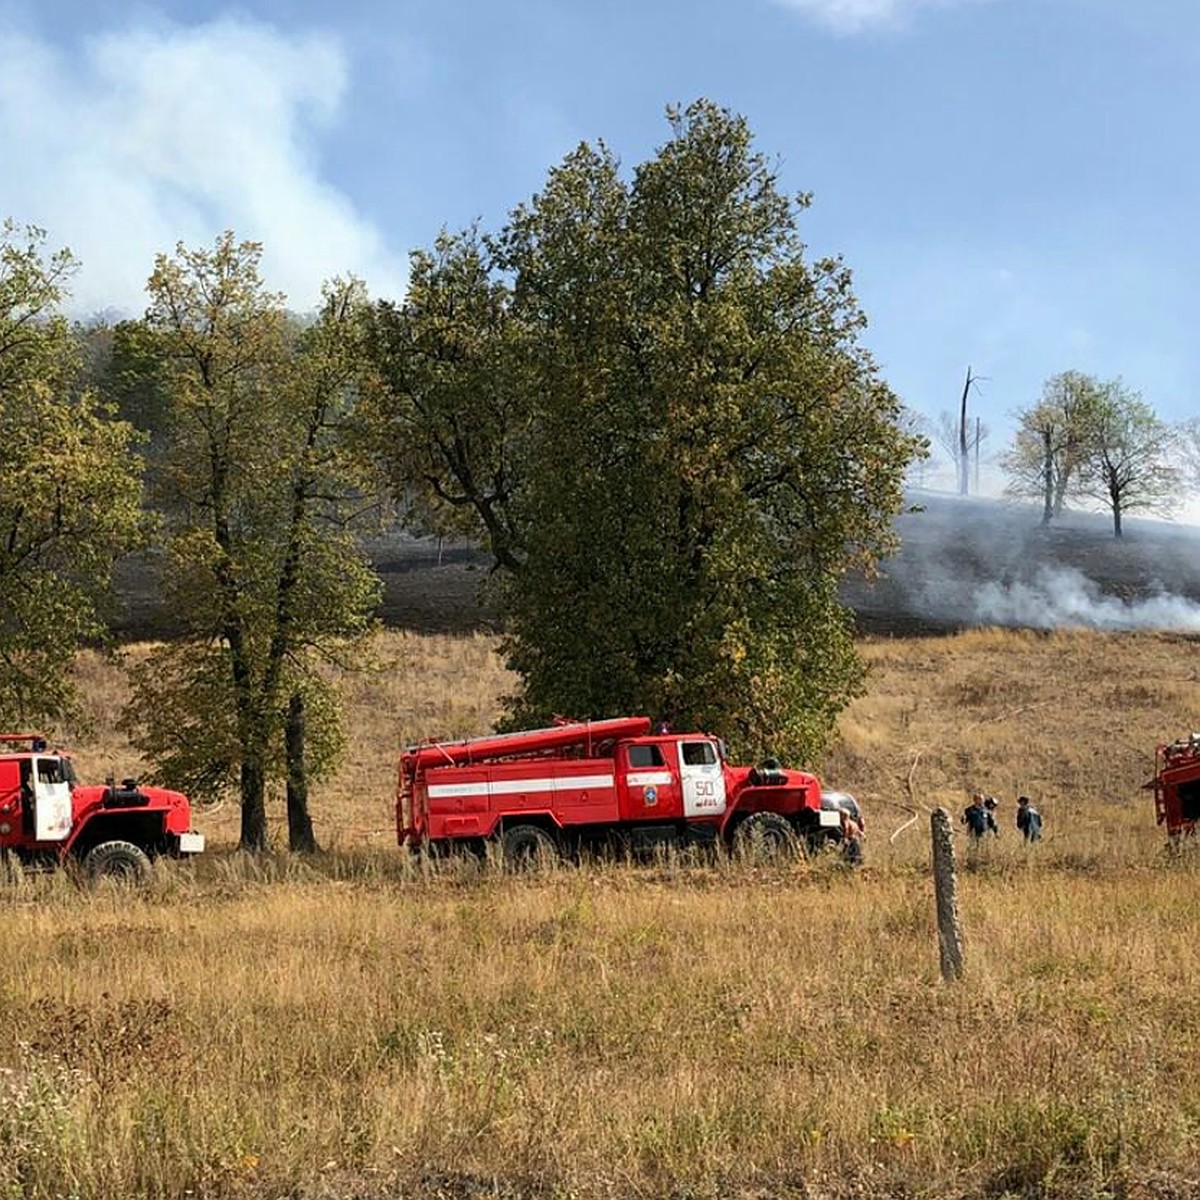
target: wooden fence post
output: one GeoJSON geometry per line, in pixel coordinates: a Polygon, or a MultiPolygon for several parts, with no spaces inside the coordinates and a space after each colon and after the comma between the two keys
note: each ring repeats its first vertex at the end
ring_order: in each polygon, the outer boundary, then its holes
{"type": "Polygon", "coordinates": [[[932,852],[941,971],[944,981],[949,982],[961,979],[964,971],[962,933],[959,919],[957,897],[957,874],[949,813],[942,807],[931,812],[932,852]]]}

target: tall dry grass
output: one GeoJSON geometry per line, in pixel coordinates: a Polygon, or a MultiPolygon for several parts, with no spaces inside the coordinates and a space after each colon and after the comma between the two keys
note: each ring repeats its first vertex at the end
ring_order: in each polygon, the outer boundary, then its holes
{"type": "MultiPolygon", "coordinates": [[[[458,738],[488,730],[501,714],[503,697],[514,684],[497,655],[495,638],[485,635],[425,635],[391,632],[381,635],[366,670],[342,673],[349,748],[335,778],[313,784],[313,819],[318,842],[328,848],[354,850],[395,845],[394,800],[399,752],[404,746],[432,736],[458,738]]],[[[87,721],[82,729],[69,732],[80,778],[91,780],[141,774],[149,769],[118,729],[118,718],[125,702],[124,669],[145,655],[148,647],[133,644],[113,658],[90,652],[80,655],[77,670],[87,721]]],[[[233,803],[197,813],[196,821],[217,848],[237,844],[240,819],[233,803]]],[[[284,819],[283,795],[277,790],[270,798],[271,815],[276,825],[284,819]]],[[[287,833],[276,829],[285,845],[287,833]]]]}
{"type": "MultiPolygon", "coordinates": [[[[439,727],[461,734],[487,722],[505,682],[486,641],[464,643],[461,671],[452,640],[389,639],[410,661],[402,675],[353,681],[355,717],[376,742],[314,799],[327,832],[360,819],[366,832],[315,862],[249,861],[218,851],[190,868],[163,867],[149,892],[84,891],[65,877],[31,880],[0,894],[0,1007],[11,1037],[0,1057],[0,1193],[29,1196],[600,1196],[1193,1195],[1200,1172],[1200,1019],[1191,993],[1200,968],[1200,863],[1193,854],[1165,855],[1140,784],[1150,743],[1195,724],[1195,646],[1170,639],[981,634],[937,641],[872,643],[873,688],[849,713],[828,773],[863,796],[869,822],[869,865],[850,873],[831,857],[789,867],[596,865],[516,879],[463,863],[427,869],[372,841],[362,788],[386,824],[396,744],[439,727]],[[938,980],[924,819],[892,839],[911,762],[914,799],[956,804],[969,787],[1034,791],[1049,816],[1046,842],[1027,850],[1007,827],[999,840],[964,852],[961,889],[968,978],[949,988],[938,980]]],[[[121,748],[99,736],[82,752],[98,761],[121,748]]]]}
{"type": "Polygon", "coordinates": [[[874,819],[874,832],[894,832],[907,818],[908,809],[944,805],[957,813],[973,790],[992,793],[1001,798],[1000,818],[1005,835],[1013,837],[1017,795],[1029,794],[1047,817],[1047,841],[1062,853],[1099,856],[1106,864],[1160,843],[1147,793],[1140,789],[1153,773],[1155,746],[1200,726],[1200,643],[1184,634],[1107,635],[1083,632],[1047,633],[981,630],[943,638],[871,641],[862,647],[871,670],[867,694],[852,704],[840,723],[838,737],[822,765],[824,777],[861,795],[874,819]]]}

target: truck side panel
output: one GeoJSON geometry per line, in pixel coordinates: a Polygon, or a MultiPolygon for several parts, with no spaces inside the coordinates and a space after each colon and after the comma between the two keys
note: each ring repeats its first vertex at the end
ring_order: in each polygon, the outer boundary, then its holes
{"type": "Polygon", "coordinates": [[[417,803],[425,809],[428,835],[431,839],[491,837],[500,821],[529,814],[548,814],[560,826],[611,823],[620,817],[612,759],[488,764],[484,766],[439,768],[426,771],[417,785],[417,803]]]}
{"type": "Polygon", "coordinates": [[[16,759],[0,760],[0,847],[20,844],[25,836],[26,815],[22,800],[20,766],[16,759]]]}

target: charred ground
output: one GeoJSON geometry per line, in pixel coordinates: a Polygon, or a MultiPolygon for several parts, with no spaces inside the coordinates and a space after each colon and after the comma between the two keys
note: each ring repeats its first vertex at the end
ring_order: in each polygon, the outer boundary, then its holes
{"type": "MultiPolygon", "coordinates": [[[[914,491],[909,509],[895,522],[902,546],[874,581],[851,577],[842,589],[863,633],[904,635],[941,633],[982,626],[1050,628],[1065,625],[1110,629],[1169,628],[1200,631],[1200,528],[1147,520],[1126,520],[1124,538],[1114,539],[1108,518],[1099,514],[1071,514],[1045,528],[1040,522],[1040,511],[1032,506],[914,491]]],[[[495,628],[495,610],[489,594],[492,582],[489,555],[472,545],[398,535],[371,540],[367,548],[385,586],[381,614],[387,627],[422,632],[453,633],[495,628]]],[[[113,625],[123,640],[172,635],[173,621],[156,590],[151,562],[145,558],[124,562],[118,571],[113,625]]]]}

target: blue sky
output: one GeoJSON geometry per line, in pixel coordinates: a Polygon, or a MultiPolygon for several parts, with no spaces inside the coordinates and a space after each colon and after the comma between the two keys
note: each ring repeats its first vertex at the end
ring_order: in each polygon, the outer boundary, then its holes
{"type": "Polygon", "coordinates": [[[986,450],[1002,449],[1014,410],[1035,400],[1047,375],[1070,368],[1123,378],[1171,421],[1196,416],[1200,353],[1193,330],[1200,247],[1195,229],[1200,173],[1193,147],[1200,108],[1200,6],[1188,0],[526,0],[317,4],[255,0],[240,5],[0,0],[0,213],[39,224],[84,261],[75,289],[77,310],[138,312],[154,253],[180,241],[205,245],[224,227],[265,242],[268,279],[302,309],[314,304],[322,278],[353,270],[379,295],[400,294],[408,250],[475,219],[494,228],[578,141],[603,139],[632,167],[665,139],[664,105],[705,95],[745,115],[787,190],[815,193],[803,230],[813,252],[844,255],[871,323],[866,339],[898,393],[929,416],[954,408],[967,364],[984,377],[975,404],[994,432],[986,450]]]}

